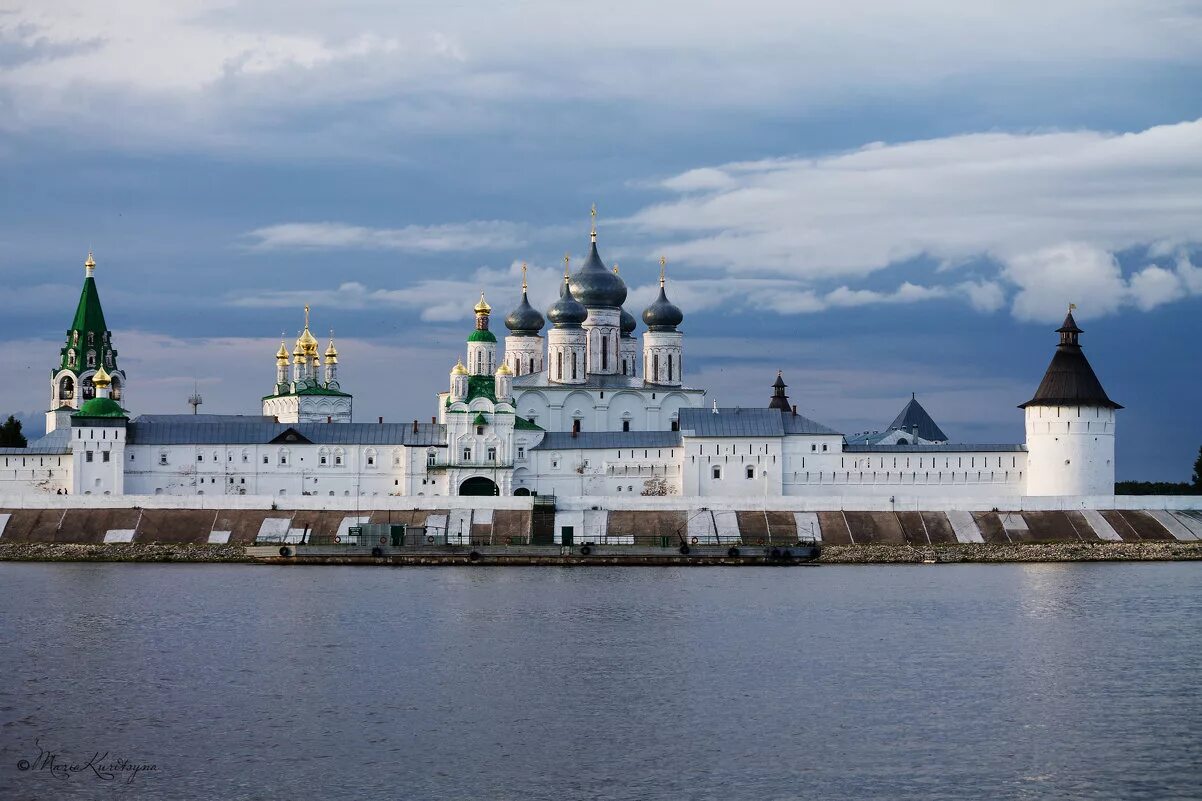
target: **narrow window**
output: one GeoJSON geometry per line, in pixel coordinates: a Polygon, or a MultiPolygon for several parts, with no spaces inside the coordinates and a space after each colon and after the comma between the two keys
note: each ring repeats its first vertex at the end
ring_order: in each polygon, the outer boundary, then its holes
{"type": "Polygon", "coordinates": [[[625,432],[630,432],[630,420],[623,420],[623,426],[622,430],[625,432]]]}
{"type": "Polygon", "coordinates": [[[110,461],[110,451],[102,451],[102,462],[106,463],[110,461]]]}
{"type": "Polygon", "coordinates": [[[525,446],[517,446],[517,459],[525,459],[525,446]]]}
{"type": "Polygon", "coordinates": [[[471,448],[463,448],[463,457],[464,461],[471,461],[471,448]]]}
{"type": "Polygon", "coordinates": [[[606,371],[608,368],[608,336],[601,336],[601,367],[602,371],[606,371]]]}
{"type": "Polygon", "coordinates": [[[88,449],[85,454],[85,461],[89,463],[93,462],[94,452],[88,449]]]}
{"type": "Polygon", "coordinates": [[[557,352],[556,354],[557,376],[556,374],[557,380],[563,380],[563,356],[562,352],[557,352]]]}
{"type": "Polygon", "coordinates": [[[571,377],[573,380],[577,379],[578,361],[578,354],[574,351],[572,355],[572,366],[571,377]]]}
{"type": "Polygon", "coordinates": [[[659,354],[653,354],[652,359],[652,379],[655,384],[659,382],[659,354]]]}
{"type": "Polygon", "coordinates": [[[494,446],[487,449],[487,460],[491,462],[495,462],[497,457],[497,450],[494,446]]]}
{"type": "Polygon", "coordinates": [[[668,356],[668,362],[667,366],[668,372],[667,380],[670,382],[673,380],[674,356],[670,353],[668,356]]]}
{"type": "Polygon", "coordinates": [[[747,466],[745,471],[747,479],[754,479],[754,466],[747,466]]]}

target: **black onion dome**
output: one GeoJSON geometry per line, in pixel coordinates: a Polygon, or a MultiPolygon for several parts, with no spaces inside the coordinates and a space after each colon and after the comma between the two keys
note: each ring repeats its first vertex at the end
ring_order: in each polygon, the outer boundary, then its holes
{"type": "Polygon", "coordinates": [[[662,283],[658,297],[642,314],[642,319],[651,331],[673,331],[683,320],[684,316],[682,311],[668,300],[662,283]]]}
{"type": "Polygon", "coordinates": [[[622,338],[633,338],[633,334],[637,327],[637,321],[633,315],[623,308],[620,315],[620,332],[622,338]]]}
{"type": "Polygon", "coordinates": [[[505,326],[516,336],[537,336],[545,324],[545,320],[542,314],[530,305],[526,291],[523,290],[520,305],[507,315],[504,321],[505,326]]]}
{"type": "Polygon", "coordinates": [[[589,255],[584,265],[570,278],[573,295],[587,307],[621,307],[627,296],[627,287],[620,276],[608,270],[599,256],[595,239],[591,243],[589,255]]]}
{"type": "Polygon", "coordinates": [[[587,319],[588,309],[574,298],[569,282],[565,281],[562,285],[559,299],[552,304],[547,313],[547,318],[558,328],[578,327],[587,319]]]}

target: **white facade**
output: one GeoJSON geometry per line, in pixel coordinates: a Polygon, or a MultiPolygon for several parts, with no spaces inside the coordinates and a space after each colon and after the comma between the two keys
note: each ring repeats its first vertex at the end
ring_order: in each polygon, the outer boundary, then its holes
{"type": "Polygon", "coordinates": [[[522,305],[505,320],[511,331],[502,354],[489,327],[491,308],[482,296],[474,308],[475,325],[437,403],[436,423],[418,425],[352,423],[351,396],[338,387],[338,354],[332,339],[322,358],[307,322],[290,355],[283,343],[276,354],[274,393],[262,398],[261,417],[178,415],[129,417],[118,401],[118,375],[108,376],[102,363],[116,355],[103,324],[90,267],[77,321],[60,356],[60,369],[74,339],[103,344],[95,373],[75,373],[76,379],[94,378],[94,398],[76,409],[65,403],[58,367],[54,372],[51,433],[27,449],[0,449],[0,494],[246,495],[352,497],[543,494],[621,498],[662,494],[751,500],[793,497],[930,500],[1112,495],[1114,491],[1115,409],[1083,357],[1071,313],[1060,330],[1061,342],[1036,395],[1025,404],[1026,444],[979,445],[951,444],[913,397],[886,434],[848,438],[796,413],[779,375],[769,408],[703,408],[705,392],[684,383],[682,312],[668,300],[661,262],[660,296],[643,314],[646,330],[641,348],[620,305],[626,288],[600,261],[594,237],[589,262],[575,276],[567,275],[559,299],[546,314],[555,325],[543,339],[543,316],[529,307],[523,282],[522,305]],[[575,299],[569,281],[575,284],[591,308],[575,299]]]}

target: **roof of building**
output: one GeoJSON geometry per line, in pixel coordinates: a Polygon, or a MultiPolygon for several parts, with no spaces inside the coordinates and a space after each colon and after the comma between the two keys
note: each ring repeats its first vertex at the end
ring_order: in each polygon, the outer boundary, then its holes
{"type": "Polygon", "coordinates": [[[1079,342],[1079,335],[1084,332],[1077,325],[1070,310],[1059,330],[1060,341],[1044,376],[1032,399],[1020,405],[1019,409],[1031,406],[1096,406],[1114,409],[1124,408],[1109,398],[1084,354],[1079,342]]]}
{"type": "Polygon", "coordinates": [[[654,332],[675,331],[677,326],[683,322],[684,316],[682,310],[667,298],[663,279],[661,279],[658,296],[642,313],[643,322],[648,326],[649,330],[654,332]]]}
{"type": "Polygon", "coordinates": [[[406,423],[304,423],[290,424],[270,422],[229,421],[230,416],[217,415],[218,421],[205,421],[206,415],[164,415],[170,422],[160,422],[143,415],[127,426],[127,442],[132,445],[231,445],[268,444],[291,432],[297,434],[300,442],[334,445],[402,445],[416,447],[445,444],[445,426],[438,424],[418,424],[406,423]]]}
{"type": "Polygon", "coordinates": [[[0,455],[9,456],[31,456],[62,455],[71,453],[70,441],[71,437],[69,428],[58,428],[39,439],[30,441],[25,448],[8,447],[0,448],[0,455]]]}
{"type": "Polygon", "coordinates": [[[788,435],[839,435],[839,432],[803,416],[775,409],[759,408],[727,407],[718,409],[716,413],[711,409],[681,409],[679,413],[679,423],[682,430],[698,437],[778,437],[788,435]]]}
{"type": "Polygon", "coordinates": [[[560,294],[557,300],[548,308],[547,317],[556,328],[577,328],[587,319],[588,309],[574,297],[569,281],[565,275],[565,281],[561,285],[560,294]]]}
{"type": "Polygon", "coordinates": [[[542,314],[531,306],[528,299],[527,290],[523,288],[520,304],[507,315],[504,321],[505,326],[516,336],[537,336],[545,324],[545,320],[542,314]]]}
{"type": "Polygon", "coordinates": [[[912,397],[890,425],[889,430],[898,429],[908,431],[925,440],[936,442],[944,442],[949,439],[912,394],[912,397]]]}
{"type": "Polygon", "coordinates": [[[467,338],[467,342],[483,342],[494,343],[497,341],[495,335],[490,331],[486,329],[474,329],[467,338]]]}
{"type": "Polygon", "coordinates": [[[625,432],[548,432],[538,444],[531,448],[536,450],[609,449],[678,447],[682,444],[682,434],[678,431],[631,431],[625,432]]]}
{"type": "Polygon", "coordinates": [[[91,368],[86,362],[84,355],[89,349],[95,351],[97,366],[106,363],[106,355],[111,355],[110,372],[117,370],[117,351],[111,348],[111,337],[105,339],[108,332],[93,272],[95,264],[90,251],[85,266],[85,278],[73,320],[67,335],[66,342],[60,353],[60,369],[70,369],[78,373],[91,368]],[[71,349],[75,351],[73,363],[69,363],[69,353],[71,349]],[[78,343],[73,341],[75,332],[79,334],[78,343]],[[88,338],[88,333],[94,335],[91,342],[88,338]]]}
{"type": "Polygon", "coordinates": [[[106,397],[95,397],[83,403],[79,410],[71,415],[73,419],[82,418],[127,418],[127,413],[116,401],[106,397]]]}
{"type": "Polygon", "coordinates": [[[626,299],[628,291],[624,281],[618,274],[608,270],[600,258],[597,248],[595,230],[592,235],[589,253],[583,266],[570,277],[571,294],[581,303],[587,307],[621,307],[626,299]]]}
{"type": "Polygon", "coordinates": [[[910,445],[891,445],[887,446],[857,445],[848,444],[843,446],[843,453],[871,453],[884,455],[902,453],[978,452],[1021,452],[1026,451],[1026,446],[1022,444],[984,444],[962,443],[946,443],[942,444],[910,445]]]}

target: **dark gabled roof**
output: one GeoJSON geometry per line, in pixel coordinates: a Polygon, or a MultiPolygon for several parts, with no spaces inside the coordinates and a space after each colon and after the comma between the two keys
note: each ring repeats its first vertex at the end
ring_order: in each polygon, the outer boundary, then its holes
{"type": "Polygon", "coordinates": [[[787,434],[814,435],[840,435],[835,431],[803,416],[775,409],[734,407],[730,408],[719,408],[716,413],[713,409],[681,409],[679,413],[679,428],[697,437],[781,437],[787,434]]]}
{"type": "Polygon", "coordinates": [[[179,421],[162,423],[146,422],[144,416],[127,425],[127,441],[132,445],[224,445],[269,444],[290,430],[304,439],[296,442],[323,445],[368,445],[391,446],[403,445],[414,447],[445,445],[445,426],[437,424],[418,424],[416,433],[412,423],[308,423],[286,424],[270,422],[228,422],[229,416],[218,416],[219,422],[205,422],[205,415],[169,416],[179,421]]]}
{"type": "Polygon", "coordinates": [[[890,425],[887,430],[901,429],[910,432],[923,439],[935,442],[944,442],[949,439],[912,394],[910,400],[890,425]]]}
{"type": "Polygon", "coordinates": [[[680,447],[682,443],[682,436],[680,432],[666,431],[632,431],[628,432],[581,432],[574,435],[570,432],[548,432],[538,444],[532,446],[532,450],[612,449],[680,447]]]}
{"type": "Polygon", "coordinates": [[[1079,342],[1079,336],[1083,331],[1076,324],[1070,310],[1061,328],[1056,330],[1060,335],[1060,341],[1047,370],[1033,398],[1018,407],[1039,406],[1095,406],[1114,409],[1124,408],[1109,398],[1084,354],[1079,342]]]}

